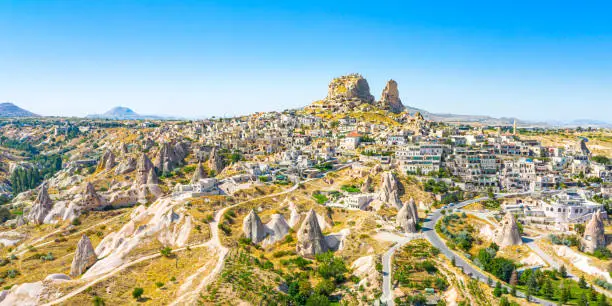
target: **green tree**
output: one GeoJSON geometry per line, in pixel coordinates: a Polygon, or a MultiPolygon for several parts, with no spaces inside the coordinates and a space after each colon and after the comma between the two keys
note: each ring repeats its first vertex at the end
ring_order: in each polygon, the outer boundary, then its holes
{"type": "Polygon", "coordinates": [[[502,287],[500,282],[498,281],[497,280],[495,287],[495,288],[493,292],[494,296],[499,297],[502,295],[502,287]]]}
{"type": "Polygon", "coordinates": [[[527,286],[527,294],[530,296],[534,294],[534,293],[538,291],[537,284],[537,280],[536,275],[535,273],[531,273],[528,280],[526,284],[527,286]]]}
{"type": "Polygon", "coordinates": [[[577,303],[577,306],[588,306],[588,301],[587,296],[583,293],[582,293],[577,303]]]}
{"type": "Polygon", "coordinates": [[[607,301],[606,296],[604,294],[600,294],[597,301],[597,306],[607,306],[609,305],[607,301]]]}
{"type": "Polygon", "coordinates": [[[552,285],[552,281],[551,280],[547,278],[544,282],[543,288],[542,288],[544,296],[548,299],[551,299],[554,295],[554,289],[552,285]]]}
{"type": "Polygon", "coordinates": [[[507,298],[508,297],[502,296],[504,297],[501,297],[499,302],[499,306],[509,306],[511,305],[507,298]]]}
{"type": "Polygon", "coordinates": [[[315,288],[315,292],[321,295],[325,296],[329,296],[336,288],[336,286],[334,282],[328,279],[323,279],[322,281],[317,284],[315,288]]]}
{"type": "Polygon", "coordinates": [[[571,294],[570,289],[564,286],[561,290],[560,299],[559,297],[560,302],[564,304],[568,302],[571,297],[571,294]]]}
{"type": "Polygon", "coordinates": [[[342,282],[345,278],[345,274],[348,270],[343,259],[339,257],[334,257],[333,252],[325,252],[327,253],[318,254],[316,257],[317,261],[320,263],[316,270],[319,275],[325,279],[333,278],[337,282],[342,282]]]}
{"type": "Polygon", "coordinates": [[[315,293],[308,298],[306,302],[306,306],[326,306],[331,305],[329,299],[325,296],[315,293]]]}
{"type": "Polygon", "coordinates": [[[132,292],[133,299],[140,300],[142,296],[144,293],[144,289],[139,287],[135,288],[134,289],[132,292]]]}
{"type": "Polygon", "coordinates": [[[562,265],[559,270],[560,275],[562,278],[566,278],[567,276],[567,270],[565,266],[566,265],[562,265]]]}
{"type": "Polygon", "coordinates": [[[578,283],[580,288],[582,289],[586,289],[588,286],[588,285],[584,277],[584,275],[581,275],[581,276],[578,283]]]}

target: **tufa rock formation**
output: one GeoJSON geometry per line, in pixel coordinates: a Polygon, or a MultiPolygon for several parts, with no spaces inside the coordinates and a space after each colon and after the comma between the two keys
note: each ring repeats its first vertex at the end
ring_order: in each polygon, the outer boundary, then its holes
{"type": "Polygon", "coordinates": [[[374,101],[374,97],[370,93],[369,85],[366,79],[359,74],[350,74],[348,75],[339,77],[334,79],[330,82],[326,99],[328,101],[352,101],[366,103],[371,103],[374,101]]]}
{"type": "Polygon", "coordinates": [[[218,153],[217,148],[213,148],[210,154],[210,156],[208,161],[208,165],[209,169],[213,170],[217,174],[221,173],[224,167],[224,163],[221,155],[218,153]]]}
{"type": "Polygon", "coordinates": [[[416,221],[418,222],[419,219],[418,214],[418,209],[416,204],[413,198],[410,198],[410,199],[406,206],[408,206],[409,209],[412,214],[412,218],[416,221]]]}
{"type": "Polygon", "coordinates": [[[100,207],[104,205],[105,203],[104,199],[96,193],[94,186],[89,182],[87,182],[83,191],[83,192],[80,205],[85,208],[90,209],[100,207]]]}
{"type": "Polygon", "coordinates": [[[115,174],[119,175],[122,174],[126,174],[136,170],[137,166],[137,162],[135,158],[134,158],[130,156],[125,159],[125,160],[121,162],[115,170],[115,174]]]}
{"type": "Polygon", "coordinates": [[[372,183],[372,178],[369,176],[367,176],[362,185],[360,191],[363,193],[369,193],[370,188],[372,183]]]}
{"type": "Polygon", "coordinates": [[[322,233],[315,211],[311,209],[308,213],[297,233],[297,243],[296,247],[297,253],[302,256],[311,258],[318,254],[326,252],[330,249],[329,248],[326,243],[325,238],[322,233]]]}
{"type": "Polygon", "coordinates": [[[112,151],[108,150],[106,150],[102,156],[100,160],[97,168],[100,170],[112,169],[116,164],[115,161],[115,156],[112,151]]]}
{"type": "Polygon", "coordinates": [[[159,173],[169,173],[182,163],[187,154],[185,149],[181,143],[177,142],[164,142],[161,146],[154,163],[155,167],[159,173]]]}
{"type": "Polygon", "coordinates": [[[400,200],[400,184],[394,174],[390,172],[384,172],[381,177],[381,184],[380,189],[378,195],[379,200],[386,204],[395,206],[398,209],[402,207],[402,204],[400,200]]]}
{"type": "Polygon", "coordinates": [[[598,248],[606,246],[606,238],[604,232],[604,225],[603,218],[599,210],[593,214],[591,219],[586,226],[581,244],[583,252],[592,253],[598,248]]]}
{"type": "Polygon", "coordinates": [[[380,107],[384,109],[388,110],[394,113],[401,113],[405,108],[400,99],[399,94],[397,82],[393,80],[389,80],[386,85],[382,93],[379,103],[380,107]]]}
{"type": "Polygon", "coordinates": [[[145,153],[142,153],[139,159],[138,158],[137,166],[136,171],[137,169],[136,178],[136,184],[138,185],[142,185],[147,183],[147,181],[149,174],[150,170],[154,168],[153,164],[145,153]]]}
{"type": "Polygon", "coordinates": [[[288,233],[290,229],[289,225],[282,214],[275,214],[271,216],[271,219],[266,225],[268,236],[266,240],[269,244],[280,240],[288,233]]]}
{"type": "Polygon", "coordinates": [[[159,182],[158,176],[153,168],[151,168],[147,176],[146,184],[149,185],[157,185],[159,182]]]}
{"type": "Polygon", "coordinates": [[[501,227],[497,231],[495,237],[495,243],[502,248],[513,245],[518,245],[522,244],[522,242],[518,226],[514,217],[510,212],[506,213],[501,222],[501,227]]]}
{"type": "Polygon", "coordinates": [[[243,221],[243,230],[246,238],[250,239],[254,243],[258,243],[265,239],[266,230],[261,220],[254,210],[251,210],[249,214],[247,215],[243,221]]]}
{"type": "Polygon", "coordinates": [[[396,226],[400,227],[405,233],[417,233],[417,221],[414,217],[414,213],[413,213],[411,205],[407,202],[398,212],[396,219],[396,226]]]}
{"type": "Polygon", "coordinates": [[[35,224],[42,224],[45,218],[53,206],[53,203],[49,196],[46,184],[44,182],[40,189],[39,194],[34,202],[30,211],[27,217],[27,219],[35,224]]]}
{"type": "Polygon", "coordinates": [[[202,165],[201,162],[199,162],[193,174],[191,181],[192,184],[196,184],[197,183],[202,179],[206,178],[206,174],[202,165]]]}
{"type": "Polygon", "coordinates": [[[91,266],[96,262],[97,258],[94,249],[90,240],[87,235],[83,235],[77,245],[74,258],[71,267],[70,276],[75,277],[79,276],[87,270],[91,266]]]}

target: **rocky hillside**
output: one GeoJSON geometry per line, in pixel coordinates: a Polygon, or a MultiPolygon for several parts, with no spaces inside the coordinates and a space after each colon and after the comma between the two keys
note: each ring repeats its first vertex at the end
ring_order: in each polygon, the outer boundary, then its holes
{"type": "Polygon", "coordinates": [[[21,108],[12,103],[8,102],[4,102],[6,103],[0,103],[0,117],[5,117],[3,118],[12,117],[38,117],[40,116],[31,112],[21,108]]]}

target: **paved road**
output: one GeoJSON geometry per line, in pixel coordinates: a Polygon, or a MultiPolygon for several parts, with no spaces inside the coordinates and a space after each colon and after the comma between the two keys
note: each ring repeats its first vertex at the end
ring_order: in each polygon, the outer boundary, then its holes
{"type": "Polygon", "coordinates": [[[394,300],[392,286],[392,258],[395,251],[400,248],[407,243],[414,239],[422,238],[421,234],[413,234],[405,237],[400,241],[393,245],[388,251],[384,253],[382,257],[383,272],[383,293],[380,300],[387,305],[392,306],[394,305],[394,300]]]}
{"type": "MultiPolygon", "coordinates": [[[[427,218],[423,225],[422,230],[426,239],[434,246],[440,250],[440,252],[450,259],[455,258],[456,266],[461,267],[464,273],[468,274],[473,278],[484,283],[488,281],[488,276],[483,273],[479,270],[473,267],[470,263],[466,262],[463,258],[448,248],[439,235],[435,232],[435,225],[442,216],[439,209],[432,212],[427,218]]],[[[453,208],[461,208],[470,204],[488,199],[488,197],[481,197],[456,204],[453,208]]],[[[543,300],[535,297],[530,297],[532,302],[548,306],[553,306],[557,304],[552,302],[543,300]]],[[[501,194],[496,197],[504,197],[513,196],[518,194],[501,194]]],[[[517,292],[517,296],[522,297],[526,296],[521,292],[517,292]]]]}

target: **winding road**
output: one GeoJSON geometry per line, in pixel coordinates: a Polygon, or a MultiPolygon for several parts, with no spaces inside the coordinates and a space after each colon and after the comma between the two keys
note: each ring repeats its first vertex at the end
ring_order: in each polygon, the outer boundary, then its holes
{"type": "MultiPolygon", "coordinates": [[[[436,224],[442,216],[441,209],[437,209],[430,214],[424,223],[422,228],[425,238],[443,254],[450,260],[455,259],[456,266],[462,268],[464,273],[481,282],[486,283],[490,276],[484,274],[482,271],[476,268],[465,260],[464,258],[447,247],[442,239],[435,230],[435,226],[436,224]]],[[[476,199],[468,200],[457,204],[452,208],[461,208],[470,204],[489,199],[487,197],[474,198],[476,199]]],[[[556,303],[535,297],[530,297],[530,301],[541,305],[552,306],[556,305],[556,303]]],[[[529,193],[515,193],[511,194],[500,194],[496,197],[506,197],[520,195],[529,193]]],[[[517,297],[526,297],[523,292],[517,291],[517,297]]]]}

